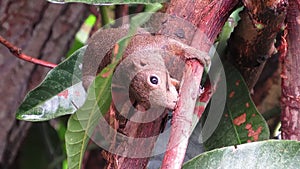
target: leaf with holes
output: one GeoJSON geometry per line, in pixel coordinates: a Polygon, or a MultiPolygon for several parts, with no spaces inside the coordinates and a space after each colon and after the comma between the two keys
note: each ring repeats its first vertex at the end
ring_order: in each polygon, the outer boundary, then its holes
{"type": "Polygon", "coordinates": [[[82,59],[86,49],[86,47],[82,47],[71,55],[71,56],[49,72],[46,77],[40,85],[28,93],[16,113],[16,118],[20,120],[35,121],[40,121],[49,120],[63,115],[70,114],[74,113],[78,107],[81,107],[84,102],[86,93],[81,85],[81,81],[82,71],[81,69],[82,59]]]}
{"type": "Polygon", "coordinates": [[[257,110],[254,104],[251,99],[248,89],[242,77],[238,71],[230,64],[226,63],[224,66],[226,75],[227,85],[227,97],[226,106],[222,117],[217,128],[209,139],[204,143],[206,150],[210,150],[221,147],[240,144],[250,142],[269,139],[269,131],[268,126],[266,122],[262,116],[257,110]]]}
{"type": "Polygon", "coordinates": [[[258,168],[277,169],[281,168],[292,169],[298,169],[300,165],[300,142],[295,141],[281,140],[267,140],[269,141],[264,141],[244,144],[236,146],[237,147],[231,146],[213,150],[202,154],[192,159],[184,164],[183,169],[197,168],[198,169],[214,169],[219,168],[242,169],[254,169],[258,168]]]}

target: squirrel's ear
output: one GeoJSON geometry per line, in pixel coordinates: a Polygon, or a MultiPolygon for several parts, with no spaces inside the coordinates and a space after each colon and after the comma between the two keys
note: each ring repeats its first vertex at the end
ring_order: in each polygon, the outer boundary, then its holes
{"type": "Polygon", "coordinates": [[[137,59],[136,59],[132,61],[133,65],[132,63],[134,70],[140,70],[148,63],[143,62],[143,60],[137,59]]]}

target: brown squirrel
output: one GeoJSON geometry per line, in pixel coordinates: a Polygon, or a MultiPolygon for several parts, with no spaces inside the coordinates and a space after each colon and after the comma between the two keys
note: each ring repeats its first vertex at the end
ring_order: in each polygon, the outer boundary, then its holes
{"type": "MultiPolygon", "coordinates": [[[[178,93],[176,89],[179,85],[178,80],[181,79],[184,66],[186,59],[198,59],[203,65],[208,65],[210,61],[206,55],[196,49],[189,46],[178,41],[163,35],[154,35],[140,28],[132,38],[123,54],[122,60],[116,69],[113,80],[113,86],[117,86],[119,87],[123,85],[129,93],[129,97],[132,103],[138,105],[142,105],[146,110],[152,106],[160,106],[173,110],[175,107],[178,96],[178,93]]],[[[86,90],[93,80],[97,73],[101,72],[101,70],[111,62],[112,49],[117,42],[128,33],[128,28],[124,27],[119,28],[113,28],[100,30],[95,33],[90,40],[83,60],[83,85],[86,90]]]]}

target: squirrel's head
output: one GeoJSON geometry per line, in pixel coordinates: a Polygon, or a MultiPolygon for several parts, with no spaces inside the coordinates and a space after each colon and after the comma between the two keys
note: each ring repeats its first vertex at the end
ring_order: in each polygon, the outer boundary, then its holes
{"type": "Polygon", "coordinates": [[[129,92],[131,100],[134,100],[140,102],[146,109],[154,106],[158,106],[167,108],[173,110],[175,107],[176,103],[178,99],[178,93],[175,86],[173,81],[169,74],[166,70],[158,70],[154,69],[149,69],[143,70],[140,72],[136,74],[136,75],[132,80],[130,84],[130,88],[129,92]]]}

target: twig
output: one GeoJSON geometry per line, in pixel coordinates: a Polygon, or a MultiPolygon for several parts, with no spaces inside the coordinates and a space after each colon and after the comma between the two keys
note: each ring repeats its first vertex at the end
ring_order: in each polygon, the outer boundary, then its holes
{"type": "Polygon", "coordinates": [[[196,100],[197,98],[198,90],[190,90],[193,89],[197,89],[200,85],[200,80],[202,76],[203,70],[203,66],[199,62],[191,60],[186,62],[186,67],[183,78],[183,83],[181,88],[179,100],[177,104],[177,108],[175,109],[174,114],[172,121],[171,135],[170,139],[168,143],[168,149],[164,157],[163,164],[161,168],[164,169],[177,169],[181,168],[181,167],[188,143],[189,137],[192,130],[192,124],[194,109],[191,105],[195,105],[196,100]]]}
{"type": "Polygon", "coordinates": [[[20,48],[19,48],[15,46],[11,43],[1,36],[0,37],[0,43],[2,44],[9,49],[12,54],[21,59],[25,61],[40,65],[45,67],[52,68],[56,67],[57,65],[53,63],[52,63],[42,60],[35,58],[32,57],[22,53],[20,48]]]}

